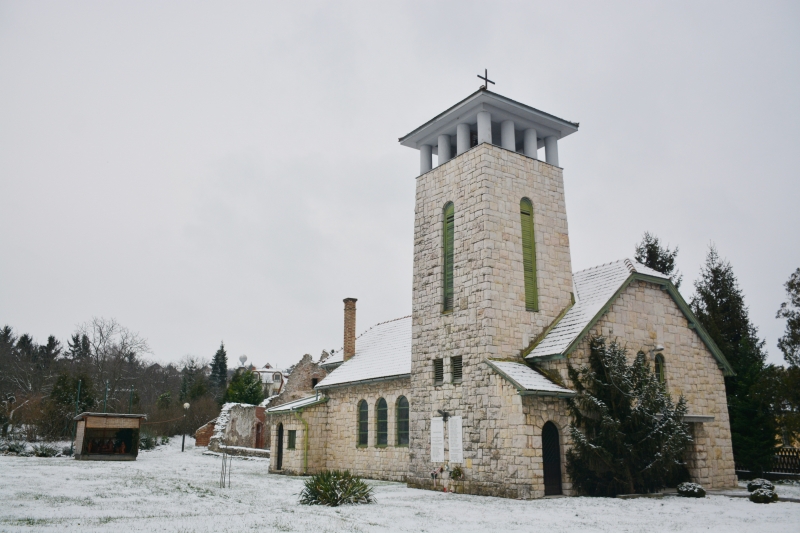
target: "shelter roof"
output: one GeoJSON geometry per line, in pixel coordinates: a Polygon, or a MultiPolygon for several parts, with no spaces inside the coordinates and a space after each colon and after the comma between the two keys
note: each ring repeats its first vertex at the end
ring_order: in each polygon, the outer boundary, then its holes
{"type": "Polygon", "coordinates": [[[88,417],[118,418],[141,418],[146,419],[148,415],[144,414],[131,414],[109,413],[84,412],[74,417],[73,421],[78,421],[83,420],[88,417]]]}
{"type": "Polygon", "coordinates": [[[411,315],[378,324],[370,328],[357,338],[355,355],[336,368],[317,385],[317,390],[357,382],[390,379],[410,376],[411,366],[412,322],[411,315]]]}
{"type": "Polygon", "coordinates": [[[266,410],[267,413],[274,413],[294,411],[301,408],[305,408],[319,403],[323,403],[327,401],[327,398],[316,395],[292,401],[266,410]]]}
{"type": "Polygon", "coordinates": [[[499,374],[515,386],[521,395],[553,396],[560,397],[565,397],[574,396],[576,392],[557,384],[542,374],[523,363],[506,361],[486,360],[487,364],[491,367],[499,374]]]}

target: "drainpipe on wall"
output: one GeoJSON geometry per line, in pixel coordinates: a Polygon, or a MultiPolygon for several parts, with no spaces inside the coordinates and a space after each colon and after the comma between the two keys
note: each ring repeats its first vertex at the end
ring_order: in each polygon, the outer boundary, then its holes
{"type": "Polygon", "coordinates": [[[304,451],[303,466],[303,475],[307,474],[308,454],[309,441],[308,438],[308,422],[302,418],[303,409],[293,410],[294,417],[302,423],[304,427],[303,442],[304,451]]]}

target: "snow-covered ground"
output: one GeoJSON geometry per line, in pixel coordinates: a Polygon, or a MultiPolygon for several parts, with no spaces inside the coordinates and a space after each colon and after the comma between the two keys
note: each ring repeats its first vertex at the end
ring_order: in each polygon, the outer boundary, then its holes
{"type": "MultiPolygon", "coordinates": [[[[548,533],[584,531],[648,531],[701,531],[750,532],[755,530],[798,533],[800,521],[800,504],[787,502],[764,505],[754,504],[745,499],[712,496],[699,500],[674,497],[628,500],[600,498],[563,498],[527,501],[449,494],[410,489],[399,483],[374,482],[378,504],[335,508],[301,506],[297,502],[303,479],[268,474],[268,460],[232,459],[232,488],[219,489],[220,458],[203,454],[204,449],[189,445],[186,453],[180,453],[180,439],[172,439],[170,444],[139,455],[137,462],[87,462],[70,459],[0,456],[0,531],[42,531],[79,532],[104,531],[239,532],[243,531],[352,532],[390,531],[469,532],[544,531],[548,533]]],[[[779,485],[778,494],[790,495],[779,485]]]]}

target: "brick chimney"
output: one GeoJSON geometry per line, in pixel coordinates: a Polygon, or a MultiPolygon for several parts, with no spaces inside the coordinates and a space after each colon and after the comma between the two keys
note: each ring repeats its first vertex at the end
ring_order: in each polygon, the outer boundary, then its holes
{"type": "Polygon", "coordinates": [[[355,353],[356,325],[356,298],[344,298],[344,327],[343,360],[346,361],[353,357],[355,353]]]}

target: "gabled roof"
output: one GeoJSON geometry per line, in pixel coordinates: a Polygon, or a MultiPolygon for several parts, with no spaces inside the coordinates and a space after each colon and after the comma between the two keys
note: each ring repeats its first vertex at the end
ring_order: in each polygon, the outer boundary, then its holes
{"type": "Polygon", "coordinates": [[[689,327],[696,331],[711,352],[726,375],[733,375],[733,369],[706,331],[701,326],[685,301],[667,276],[630,259],[625,259],[577,272],[573,276],[576,294],[576,301],[568,311],[523,353],[527,360],[543,360],[564,357],[576,347],[588,332],[608,310],[616,299],[635,279],[659,284],[669,293],[689,322],[689,327]]]}
{"type": "Polygon", "coordinates": [[[316,395],[292,401],[266,410],[267,413],[273,413],[288,412],[326,402],[327,398],[316,395]]]}
{"type": "Polygon", "coordinates": [[[358,337],[356,341],[356,351],[353,357],[336,368],[317,385],[315,389],[323,389],[358,382],[392,379],[410,376],[411,369],[412,317],[408,316],[375,325],[358,337]]]}
{"type": "Polygon", "coordinates": [[[520,395],[528,395],[547,396],[566,397],[575,396],[575,392],[557,384],[535,370],[522,363],[505,361],[487,360],[487,364],[513,385],[518,391],[520,395]]]}

